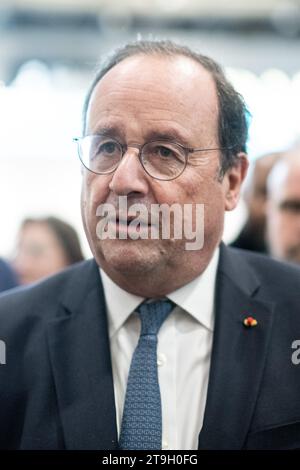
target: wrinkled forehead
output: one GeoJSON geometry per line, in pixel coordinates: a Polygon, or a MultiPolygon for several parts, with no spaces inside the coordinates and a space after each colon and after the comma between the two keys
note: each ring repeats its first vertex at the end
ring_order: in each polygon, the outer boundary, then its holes
{"type": "Polygon", "coordinates": [[[97,117],[97,111],[105,109],[112,110],[121,103],[129,109],[134,104],[159,112],[171,110],[183,116],[189,116],[195,118],[199,113],[207,115],[207,121],[212,120],[212,124],[215,125],[218,113],[218,102],[215,82],[209,71],[194,60],[180,55],[172,57],[157,55],[145,55],[141,54],[126,59],[115,66],[105,74],[95,87],[90,99],[87,116],[88,127],[93,128],[97,117]]]}

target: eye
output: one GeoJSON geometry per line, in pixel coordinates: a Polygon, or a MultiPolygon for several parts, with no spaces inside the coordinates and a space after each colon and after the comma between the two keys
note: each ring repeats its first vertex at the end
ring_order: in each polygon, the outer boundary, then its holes
{"type": "Polygon", "coordinates": [[[163,158],[173,158],[176,156],[173,150],[165,146],[157,146],[156,148],[156,152],[158,155],[159,156],[163,158]]]}
{"type": "Polygon", "coordinates": [[[153,154],[163,160],[170,162],[171,161],[183,163],[185,159],[184,155],[178,147],[172,144],[165,145],[159,144],[161,145],[155,145],[153,154]]]}
{"type": "Polygon", "coordinates": [[[101,143],[98,148],[96,154],[97,152],[97,155],[101,154],[102,155],[113,155],[117,152],[119,151],[118,146],[115,142],[111,141],[106,141],[108,142],[101,143]]]}

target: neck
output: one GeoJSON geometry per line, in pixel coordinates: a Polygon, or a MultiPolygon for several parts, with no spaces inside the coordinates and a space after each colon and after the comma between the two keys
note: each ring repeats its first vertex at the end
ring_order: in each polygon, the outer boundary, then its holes
{"type": "Polygon", "coordinates": [[[132,294],[146,298],[161,298],[182,287],[192,281],[204,272],[208,265],[212,257],[213,253],[208,253],[205,257],[201,257],[198,264],[193,266],[189,266],[189,269],[185,269],[183,273],[183,266],[164,266],[164,268],[159,270],[154,269],[154,270],[147,272],[140,272],[131,269],[125,272],[116,271],[104,263],[101,263],[101,268],[114,283],[124,290],[132,294]]]}

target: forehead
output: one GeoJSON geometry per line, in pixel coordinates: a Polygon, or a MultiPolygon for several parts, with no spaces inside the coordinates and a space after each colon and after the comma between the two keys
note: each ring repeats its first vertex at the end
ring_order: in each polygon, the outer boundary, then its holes
{"type": "Polygon", "coordinates": [[[114,67],[98,82],[91,96],[87,117],[88,128],[94,131],[101,117],[116,117],[124,118],[131,115],[132,118],[138,117],[160,122],[171,120],[180,124],[185,123],[186,127],[193,126],[198,122],[206,121],[206,126],[211,125],[215,130],[218,113],[218,101],[215,83],[210,73],[194,60],[183,56],[174,57],[137,55],[126,59],[114,67]]]}
{"type": "Polygon", "coordinates": [[[270,199],[277,203],[287,199],[295,199],[300,200],[300,163],[296,162],[289,164],[282,162],[281,166],[275,169],[278,171],[277,180],[271,185],[270,199]]]}
{"type": "MultiPolygon", "coordinates": [[[[295,162],[289,169],[289,171],[283,187],[286,194],[293,195],[298,198],[300,199],[300,162],[295,162]]],[[[299,155],[299,159],[300,161],[300,157],[299,155]]]]}

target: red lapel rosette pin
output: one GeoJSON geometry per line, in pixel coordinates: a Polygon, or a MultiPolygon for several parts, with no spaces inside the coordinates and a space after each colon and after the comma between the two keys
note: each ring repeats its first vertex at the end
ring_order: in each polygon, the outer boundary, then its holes
{"type": "Polygon", "coordinates": [[[256,319],[251,316],[247,317],[246,317],[243,322],[244,326],[248,328],[257,326],[258,323],[256,319]]]}

